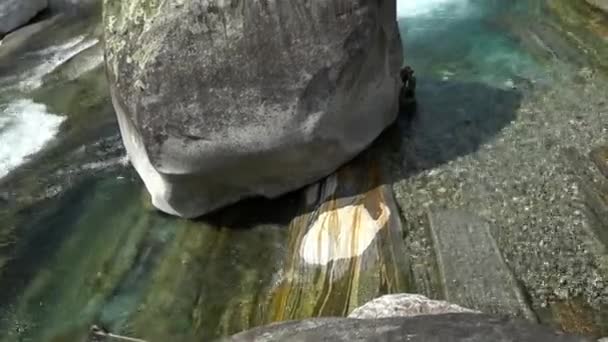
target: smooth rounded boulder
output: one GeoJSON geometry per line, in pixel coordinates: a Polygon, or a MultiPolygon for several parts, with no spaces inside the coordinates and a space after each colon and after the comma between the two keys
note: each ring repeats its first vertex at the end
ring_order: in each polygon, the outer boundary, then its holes
{"type": "Polygon", "coordinates": [[[250,341],[263,342],[298,341],[364,342],[370,341],[395,342],[537,342],[592,342],[592,340],[582,337],[558,332],[546,327],[525,322],[512,321],[506,318],[496,317],[482,314],[460,313],[437,315],[427,315],[411,317],[397,317],[377,319],[319,318],[277,323],[252,329],[232,336],[221,341],[230,342],[246,342],[250,341]]]}
{"type": "Polygon", "coordinates": [[[396,20],[396,1],[346,0],[187,0],[178,2],[150,0],[104,0],[105,55],[112,96],[124,142],[131,161],[143,180],[157,208],[167,213],[188,218],[196,217],[244,198],[255,196],[275,197],[321,179],[365,149],[396,117],[398,111],[399,71],[402,61],[402,47],[396,20]]]}
{"type": "Polygon", "coordinates": [[[410,317],[422,315],[434,315],[452,313],[479,313],[479,312],[444,301],[438,300],[433,300],[419,294],[414,294],[401,293],[397,294],[388,294],[375,299],[355,309],[349,314],[348,318],[367,319],[374,319],[394,317],[410,317]]]}

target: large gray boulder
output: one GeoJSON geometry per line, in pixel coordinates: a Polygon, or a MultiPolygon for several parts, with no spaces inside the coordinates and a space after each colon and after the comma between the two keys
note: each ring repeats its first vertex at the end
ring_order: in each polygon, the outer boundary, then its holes
{"type": "Polygon", "coordinates": [[[106,61],[112,96],[124,142],[131,160],[149,190],[154,205],[164,212],[185,217],[195,217],[247,197],[258,195],[274,197],[313,182],[327,175],[365,148],[396,118],[402,50],[396,19],[396,1],[348,0],[186,0],[181,2],[148,0],[105,0],[104,5],[106,61]]]}
{"type": "Polygon", "coordinates": [[[563,334],[542,326],[479,314],[456,313],[452,314],[375,319],[325,318],[321,318],[279,323],[257,328],[232,336],[224,341],[241,342],[249,341],[264,342],[282,341],[299,342],[309,341],[320,342],[355,342],[372,341],[395,342],[490,342],[575,342],[592,341],[581,337],[563,334]]]}
{"type": "Polygon", "coordinates": [[[0,37],[26,24],[39,13],[47,7],[47,0],[0,0],[0,37]]]}

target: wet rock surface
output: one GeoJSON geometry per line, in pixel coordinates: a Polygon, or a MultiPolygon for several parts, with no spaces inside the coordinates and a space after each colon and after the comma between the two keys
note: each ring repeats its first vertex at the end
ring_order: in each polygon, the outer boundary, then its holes
{"type": "Polygon", "coordinates": [[[335,318],[313,319],[301,321],[281,323],[259,328],[233,336],[225,341],[302,341],[381,341],[393,342],[402,341],[418,341],[422,342],[439,341],[477,341],[481,342],[492,341],[550,342],[565,341],[593,341],[582,337],[570,336],[554,332],[544,327],[478,314],[448,314],[444,315],[421,316],[409,318],[390,318],[371,320],[335,318]]]}
{"type": "Polygon", "coordinates": [[[357,308],[349,314],[348,318],[367,319],[373,319],[393,317],[409,317],[423,315],[433,315],[453,313],[479,313],[479,312],[450,303],[446,301],[432,300],[424,296],[416,294],[393,294],[383,296],[375,299],[357,308]]]}
{"type": "Polygon", "coordinates": [[[6,34],[26,24],[40,12],[47,8],[48,3],[47,0],[2,0],[0,3],[0,38],[6,34]]]}
{"type": "Polygon", "coordinates": [[[397,28],[395,0],[379,2],[334,0],[325,2],[273,1],[239,1],[214,5],[198,1],[187,1],[181,6],[142,0],[107,2],[105,8],[106,58],[114,102],[125,143],[131,159],[151,194],[154,205],[165,213],[192,218],[247,197],[256,196],[275,197],[313,182],[332,172],[365,148],[395,119],[398,110],[399,70],[402,60],[401,44],[397,28]]]}

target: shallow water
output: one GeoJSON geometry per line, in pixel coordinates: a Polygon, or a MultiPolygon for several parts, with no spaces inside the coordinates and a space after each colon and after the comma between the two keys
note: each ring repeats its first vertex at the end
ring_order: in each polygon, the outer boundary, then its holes
{"type": "Polygon", "coordinates": [[[439,297],[443,295],[439,279],[427,265],[434,262],[433,248],[425,221],[429,208],[460,209],[482,217],[492,224],[495,237],[508,264],[521,282],[540,321],[565,329],[594,336],[608,334],[608,309],[604,279],[608,279],[606,258],[608,242],[597,231],[604,231],[608,223],[599,213],[607,207],[594,199],[605,191],[605,182],[585,157],[595,147],[608,144],[608,107],[604,90],[607,86],[603,64],[597,56],[606,56],[606,16],[589,9],[580,3],[565,1],[454,1],[429,2],[412,16],[401,18],[407,63],[413,66],[418,76],[418,106],[416,116],[400,122],[402,142],[400,171],[395,188],[406,221],[412,222],[407,229],[407,251],[413,256],[414,282],[421,293],[439,297]],[[578,157],[570,158],[565,151],[573,151],[578,157]]]}
{"type": "MultiPolygon", "coordinates": [[[[21,88],[6,84],[0,90],[0,108],[12,108],[8,97],[33,98],[30,107],[64,116],[58,135],[38,154],[26,158],[52,136],[60,122],[32,127],[1,126],[8,116],[0,112],[0,143],[4,134],[29,136],[42,129],[31,149],[9,149],[12,171],[0,180],[0,341],[75,341],[84,336],[91,323],[102,323],[114,331],[157,341],[195,341],[206,340],[272,321],[323,315],[345,315],[357,306],[384,293],[413,291],[427,287],[413,280],[401,237],[401,223],[391,198],[390,184],[473,154],[518,120],[521,106],[534,91],[549,87],[558,79],[552,71],[556,62],[568,70],[596,66],[567,42],[536,26],[538,19],[547,15],[537,1],[459,0],[410,0],[400,2],[399,11],[407,64],[413,65],[419,79],[419,112],[410,120],[403,118],[375,147],[339,173],[335,193],[330,180],[274,201],[252,200],[197,221],[178,220],[153,211],[138,176],[118,161],[124,152],[117,142],[117,131],[101,68],[89,69],[75,81],[62,76],[45,78],[44,72],[59,73],[58,50],[63,62],[96,42],[91,28],[62,28],[54,45],[43,39],[18,53],[30,67],[27,71],[0,68],[0,80],[36,80],[21,88]],[[393,215],[370,243],[349,258],[331,260],[302,250],[311,240],[306,233],[318,222],[369,206],[370,201],[393,215]],[[399,172],[386,171],[385,159],[397,159],[399,172]],[[527,39],[532,31],[544,44],[527,39]],[[371,179],[365,185],[352,179],[371,179]],[[22,159],[29,160],[15,169],[22,159]]],[[[593,335],[608,332],[591,318],[583,323],[595,326],[591,332],[575,326],[572,330],[593,335]]],[[[442,297],[437,286],[430,280],[428,295],[442,297]]],[[[0,148],[0,178],[1,172],[3,144],[0,148]]],[[[362,230],[354,224],[349,229],[362,230]]]]}

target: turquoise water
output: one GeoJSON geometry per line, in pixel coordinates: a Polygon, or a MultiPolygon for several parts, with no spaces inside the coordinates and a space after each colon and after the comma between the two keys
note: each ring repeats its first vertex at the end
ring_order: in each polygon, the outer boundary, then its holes
{"type": "MultiPolygon", "coordinates": [[[[406,63],[411,64],[421,77],[437,78],[442,80],[457,79],[461,81],[476,81],[503,88],[508,81],[519,78],[534,79],[542,77],[542,69],[527,51],[521,49],[506,30],[508,17],[515,14],[514,4],[504,1],[446,0],[443,1],[411,1],[411,8],[421,7],[425,10],[414,11],[414,16],[405,15],[400,21],[404,42],[406,63]]],[[[525,11],[523,15],[531,15],[525,11]]]]}
{"type": "MultiPolygon", "coordinates": [[[[131,169],[123,166],[77,171],[74,162],[80,166],[123,154],[122,150],[107,153],[101,150],[97,159],[89,157],[98,152],[96,143],[116,140],[117,128],[103,81],[103,70],[97,68],[76,81],[48,85],[36,90],[10,90],[10,95],[0,96],[3,106],[13,97],[33,98],[67,120],[55,139],[42,152],[0,181],[0,341],[75,341],[83,337],[91,324],[101,322],[113,330],[136,336],[152,331],[163,341],[193,341],[220,336],[272,320],[277,305],[274,300],[290,290],[282,288],[281,279],[292,277],[299,271],[285,267],[290,261],[288,225],[297,215],[298,196],[246,204],[195,222],[171,218],[152,210],[140,180],[131,169]],[[57,186],[66,190],[48,198],[57,186]]],[[[400,26],[404,41],[405,63],[413,66],[419,78],[419,114],[412,122],[402,123],[403,134],[412,134],[416,168],[428,169],[474,151],[517,118],[517,109],[529,90],[550,85],[554,78],[543,49],[522,38],[534,30],[535,21],[546,14],[537,1],[461,0],[405,0],[400,5],[400,26]]],[[[313,303],[304,303],[309,297],[300,293],[291,317],[298,317],[298,304],[305,313],[323,314],[313,303]]],[[[371,297],[388,292],[407,291],[383,283],[375,293],[364,294],[371,297]]],[[[586,63],[576,52],[562,53],[564,63],[586,63]]],[[[564,42],[556,39],[553,50],[559,52],[564,42]]],[[[12,71],[0,69],[1,76],[9,77],[12,71]]],[[[342,306],[329,314],[342,314],[342,306]]]]}

